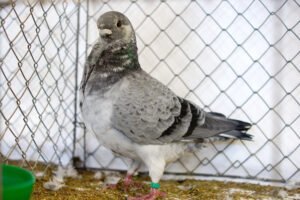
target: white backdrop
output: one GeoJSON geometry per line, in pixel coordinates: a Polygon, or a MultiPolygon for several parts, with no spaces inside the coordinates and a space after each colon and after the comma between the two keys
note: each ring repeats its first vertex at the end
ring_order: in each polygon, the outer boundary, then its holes
{"type": "MultiPolygon", "coordinates": [[[[183,158],[167,167],[166,171],[171,172],[250,177],[265,179],[288,180],[300,181],[300,132],[299,106],[300,92],[299,81],[300,51],[300,13],[299,2],[291,0],[283,1],[221,1],[217,0],[203,1],[128,1],[115,0],[82,2],[80,6],[79,25],[80,29],[78,44],[76,38],[78,8],[71,2],[58,2],[51,4],[35,5],[31,16],[28,5],[18,4],[13,11],[8,7],[1,11],[1,18],[6,17],[4,28],[0,27],[1,41],[0,59],[4,57],[0,73],[1,87],[1,153],[10,158],[20,158],[23,150],[26,159],[67,163],[72,156],[74,111],[76,54],[77,44],[79,57],[78,82],[80,81],[84,60],[98,36],[96,21],[99,15],[109,10],[124,12],[130,19],[136,31],[140,62],[143,69],[168,86],[177,94],[194,102],[205,109],[223,113],[228,116],[250,122],[255,125],[249,132],[255,136],[253,142],[235,142],[213,145],[192,155],[183,158]],[[23,64],[20,71],[28,74],[29,90],[24,87],[25,79],[18,69],[18,58],[23,64]],[[25,21],[25,28],[28,32],[22,33],[15,13],[22,16],[20,21],[25,21]],[[19,98],[25,89],[24,96],[20,99],[21,109],[17,108],[16,98],[11,91],[16,91],[19,98]],[[8,89],[4,74],[13,79],[12,90],[8,89]],[[28,41],[24,38],[30,38],[35,49],[31,48],[28,54],[28,41]],[[15,135],[21,135],[19,142],[20,147],[15,146],[15,135]],[[11,116],[11,126],[12,130],[8,129],[5,121],[11,116]],[[39,85],[38,75],[45,77],[43,86],[39,85]],[[28,127],[24,121],[22,111],[28,114],[28,127]],[[17,35],[12,47],[8,43],[17,35]],[[31,90],[37,101],[33,105],[31,90]],[[40,32],[36,31],[36,23],[40,28],[40,32]],[[41,147],[41,153],[36,151],[37,147],[41,147]],[[37,16],[35,24],[32,16],[37,16]]],[[[118,169],[127,169],[121,158],[114,157],[110,151],[100,146],[93,133],[85,132],[77,126],[77,132],[75,154],[85,160],[86,167],[118,169]]]]}

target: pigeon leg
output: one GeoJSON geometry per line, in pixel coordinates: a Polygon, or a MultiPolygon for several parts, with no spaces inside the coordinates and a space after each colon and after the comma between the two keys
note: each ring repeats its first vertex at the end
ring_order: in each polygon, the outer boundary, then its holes
{"type": "Polygon", "coordinates": [[[166,197],[166,194],[158,190],[160,186],[158,183],[163,174],[164,169],[165,165],[165,161],[163,160],[149,160],[145,162],[149,169],[149,174],[152,180],[150,193],[145,195],[146,194],[137,194],[138,197],[134,197],[128,199],[130,200],[154,200],[160,197],[166,197]]]}
{"type": "MultiPolygon", "coordinates": [[[[124,190],[127,190],[132,186],[139,188],[142,186],[139,184],[134,183],[132,179],[133,175],[134,174],[129,174],[127,171],[127,173],[123,179],[124,186],[124,190]]],[[[105,189],[116,189],[118,188],[118,184],[120,181],[118,183],[114,184],[108,184],[106,187],[105,185],[105,189]]]]}
{"type": "Polygon", "coordinates": [[[138,161],[129,159],[126,159],[128,167],[127,173],[124,179],[124,189],[126,190],[128,189],[132,186],[139,188],[143,187],[142,186],[141,184],[134,183],[132,178],[134,173],[138,170],[141,165],[142,164],[138,161]]]}
{"type": "MultiPolygon", "coordinates": [[[[134,183],[132,178],[134,173],[138,170],[141,165],[142,164],[138,161],[137,161],[130,159],[124,158],[125,162],[128,166],[128,168],[126,176],[123,178],[124,188],[126,190],[130,189],[130,187],[142,188],[141,187],[143,186],[140,184],[134,183]]],[[[116,184],[110,184],[105,187],[107,189],[116,189],[118,184],[118,183],[116,184]]]]}
{"type": "Polygon", "coordinates": [[[133,178],[132,180],[133,175],[131,174],[126,174],[125,178],[124,179],[124,189],[127,190],[131,187],[140,188],[142,188],[142,185],[137,183],[134,183],[133,178]]]}

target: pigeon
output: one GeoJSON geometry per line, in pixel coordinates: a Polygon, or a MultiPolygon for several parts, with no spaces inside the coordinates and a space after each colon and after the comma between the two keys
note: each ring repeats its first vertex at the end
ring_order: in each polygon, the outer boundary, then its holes
{"type": "Polygon", "coordinates": [[[149,194],[140,195],[129,199],[138,200],[163,198],[167,195],[161,191],[159,182],[163,174],[166,164],[175,161],[185,154],[197,151],[203,147],[205,143],[209,143],[217,141],[224,141],[229,139],[252,140],[252,135],[248,134],[251,124],[243,121],[227,118],[223,114],[214,112],[206,112],[194,103],[178,96],[167,87],[144,71],[139,64],[135,34],[132,24],[124,14],[114,11],[104,13],[97,19],[97,26],[99,33],[99,37],[87,58],[84,67],[82,80],[79,87],[80,101],[80,108],[86,127],[96,135],[101,144],[117,155],[127,158],[128,170],[123,183],[127,187],[134,185],[132,178],[133,174],[138,170],[143,162],[148,169],[151,181],[149,194]]]}

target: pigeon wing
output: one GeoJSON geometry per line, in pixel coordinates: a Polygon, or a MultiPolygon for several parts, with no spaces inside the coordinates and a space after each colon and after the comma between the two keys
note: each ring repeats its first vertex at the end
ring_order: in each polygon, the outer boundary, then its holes
{"type": "Polygon", "coordinates": [[[141,70],[140,71],[130,74],[126,77],[129,83],[128,87],[122,91],[113,108],[113,114],[111,120],[113,126],[135,142],[145,144],[158,144],[169,143],[175,141],[179,141],[183,139],[184,135],[189,135],[197,125],[201,124],[201,118],[204,118],[204,112],[199,109],[193,104],[177,96],[169,89],[161,83],[147,74],[147,73],[141,70]]]}

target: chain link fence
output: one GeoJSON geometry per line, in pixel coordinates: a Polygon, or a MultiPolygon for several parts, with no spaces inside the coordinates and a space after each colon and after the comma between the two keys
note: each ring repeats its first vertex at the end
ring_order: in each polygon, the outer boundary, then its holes
{"type": "Polygon", "coordinates": [[[77,37],[68,33],[77,31],[77,18],[78,8],[75,3],[59,2],[46,3],[39,2],[25,3],[16,1],[7,3],[7,6],[1,7],[0,46],[0,81],[1,87],[0,94],[1,152],[4,161],[22,158],[24,163],[34,168],[37,162],[30,163],[27,161],[40,161],[47,163],[66,164],[72,155],[74,142],[74,128],[75,108],[74,101],[75,97],[77,64],[76,63],[76,52],[78,48],[77,37]]]}
{"type": "Polygon", "coordinates": [[[121,158],[115,156],[101,145],[94,135],[83,128],[77,106],[77,89],[85,59],[98,36],[96,21],[101,14],[110,10],[115,10],[125,13],[131,21],[136,31],[140,62],[143,69],[170,87],[175,93],[192,101],[207,110],[221,112],[228,116],[254,123],[250,133],[256,136],[253,142],[234,141],[224,144],[212,144],[200,151],[167,166],[167,173],[251,178],[278,181],[300,181],[300,102],[300,53],[300,2],[295,0],[265,1],[253,0],[241,1],[231,0],[149,1],[145,0],[135,1],[112,0],[108,1],[53,1],[4,2],[0,1],[1,8],[0,41],[0,138],[1,161],[5,162],[16,159],[22,159],[23,163],[34,168],[39,161],[48,165],[53,164],[65,165],[75,156],[79,156],[82,161],[79,167],[126,170],[126,166],[121,158]]]}

